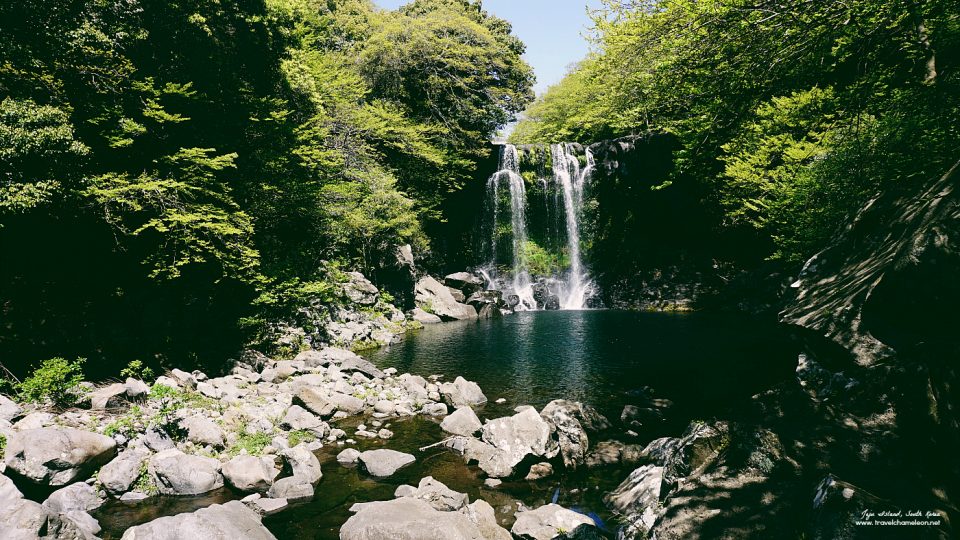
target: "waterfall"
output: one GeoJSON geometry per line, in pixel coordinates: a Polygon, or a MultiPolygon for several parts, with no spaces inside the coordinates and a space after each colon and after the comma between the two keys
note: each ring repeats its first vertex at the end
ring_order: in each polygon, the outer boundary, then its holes
{"type": "Polygon", "coordinates": [[[583,309],[588,295],[592,289],[592,285],[584,272],[581,257],[580,221],[583,203],[583,190],[584,184],[593,167],[592,153],[586,149],[587,164],[581,172],[579,159],[570,150],[567,144],[553,144],[551,148],[554,178],[561,187],[563,196],[570,267],[565,284],[561,289],[560,305],[562,309],[583,309]]]}
{"type": "Polygon", "coordinates": [[[584,203],[584,190],[594,166],[593,156],[587,148],[583,168],[576,153],[580,145],[557,144],[546,146],[524,147],[524,170],[536,175],[537,181],[530,185],[531,197],[528,203],[528,187],[521,171],[520,153],[515,145],[501,146],[497,171],[488,179],[486,213],[489,225],[482,232],[489,246],[489,258],[479,270],[489,289],[497,289],[518,296],[517,310],[554,309],[584,309],[595,291],[584,264],[581,246],[581,221],[584,203]],[[508,210],[511,239],[509,254],[500,237],[504,229],[508,210]],[[509,209],[505,208],[505,196],[509,192],[509,209]],[[552,167],[544,167],[549,157],[552,167]],[[567,264],[562,263],[565,251],[567,264]],[[500,276],[501,271],[510,275],[500,276]]]}

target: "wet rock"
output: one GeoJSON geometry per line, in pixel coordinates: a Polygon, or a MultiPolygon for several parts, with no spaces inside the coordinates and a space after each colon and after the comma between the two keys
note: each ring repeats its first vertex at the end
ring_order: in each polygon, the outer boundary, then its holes
{"type": "Polygon", "coordinates": [[[478,385],[474,382],[465,380],[463,377],[457,377],[453,383],[444,383],[440,385],[439,391],[442,396],[445,403],[456,408],[467,406],[476,406],[487,402],[487,399],[478,385]]]}
{"type": "Polygon", "coordinates": [[[549,504],[536,509],[517,513],[515,522],[511,530],[514,536],[523,540],[552,540],[562,534],[569,537],[579,533],[578,528],[583,527],[595,527],[593,520],[586,516],[565,508],[556,504],[549,504]]]}
{"type": "Polygon", "coordinates": [[[161,494],[170,495],[198,495],[223,487],[224,481],[220,471],[220,462],[215,459],[185,454],[177,449],[169,449],[152,456],[148,462],[148,471],[161,494]]]}
{"type": "Polygon", "coordinates": [[[113,439],[102,435],[74,429],[40,428],[15,433],[8,438],[5,453],[5,463],[7,468],[36,483],[42,483],[52,486],[64,486],[92,472],[112,458],[116,450],[116,444],[113,439]]]}
{"type": "Polygon", "coordinates": [[[96,390],[89,394],[91,410],[101,410],[109,408],[116,408],[121,406],[125,403],[125,399],[127,392],[127,387],[121,383],[114,383],[96,390]]]}
{"type": "Polygon", "coordinates": [[[415,462],[415,457],[412,455],[388,449],[377,449],[363,452],[358,456],[359,461],[372,476],[379,477],[389,477],[402,467],[409,465],[415,462]]]}
{"type": "Polygon", "coordinates": [[[444,280],[444,284],[448,286],[463,291],[468,296],[484,289],[485,283],[482,278],[474,274],[466,272],[458,272],[445,276],[444,280]]]}
{"type": "Polygon", "coordinates": [[[472,408],[468,406],[464,406],[459,408],[443,420],[440,425],[441,429],[454,435],[471,436],[482,428],[482,424],[472,408]]]}
{"type": "Polygon", "coordinates": [[[118,496],[130,490],[138,478],[140,473],[142,464],[150,454],[146,449],[132,448],[122,452],[115,458],[101,468],[98,474],[98,480],[105,490],[112,495],[118,496]]]}
{"type": "Polygon", "coordinates": [[[186,513],[156,519],[145,524],[130,528],[123,535],[122,540],[161,540],[180,539],[203,540],[275,540],[274,536],[263,526],[257,513],[239,501],[232,501],[221,505],[215,504],[191,513],[186,513]]]}
{"type": "Polygon", "coordinates": [[[444,320],[469,320],[477,318],[477,313],[474,307],[459,303],[452,296],[447,288],[432,277],[427,276],[417,282],[415,290],[415,301],[417,306],[428,313],[432,313],[444,320]]]}
{"type": "Polygon", "coordinates": [[[269,489],[280,472],[275,465],[273,459],[266,457],[259,457],[247,455],[242,455],[233,458],[222,466],[222,473],[226,483],[241,492],[263,492],[269,489]]]}

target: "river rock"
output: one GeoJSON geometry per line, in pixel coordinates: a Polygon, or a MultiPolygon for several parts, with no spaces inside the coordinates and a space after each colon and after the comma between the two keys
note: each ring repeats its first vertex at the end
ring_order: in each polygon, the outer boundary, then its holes
{"type": "Polygon", "coordinates": [[[466,272],[458,272],[445,276],[444,280],[444,284],[464,292],[465,294],[470,295],[482,290],[485,286],[485,281],[480,277],[474,274],[466,272]]]}
{"type": "Polygon", "coordinates": [[[524,479],[528,481],[534,481],[551,476],[554,472],[552,465],[548,462],[541,462],[543,463],[534,464],[530,469],[528,473],[524,479]]]}
{"type": "Polygon", "coordinates": [[[130,490],[139,477],[141,466],[150,454],[147,450],[139,448],[128,448],[111,461],[102,467],[98,473],[98,481],[110,495],[118,496],[130,490]]]}
{"type": "Polygon", "coordinates": [[[342,360],[338,364],[341,371],[345,373],[361,373],[371,378],[384,378],[385,374],[373,364],[367,360],[355,354],[353,356],[342,360]]]}
{"type": "Polygon", "coordinates": [[[411,497],[401,497],[393,500],[354,504],[350,510],[355,513],[340,529],[340,540],[392,540],[396,539],[439,540],[510,540],[509,532],[497,525],[493,508],[482,501],[478,501],[459,511],[439,511],[423,500],[411,497]]]}
{"type": "Polygon", "coordinates": [[[115,383],[97,389],[89,394],[91,409],[96,410],[100,410],[120,407],[125,401],[125,397],[127,393],[127,387],[121,383],[115,383]]]}
{"type": "Polygon", "coordinates": [[[292,405],[287,411],[281,423],[281,425],[291,430],[305,430],[317,433],[321,438],[326,430],[326,424],[317,416],[298,405],[292,405]]]}
{"type": "Polygon", "coordinates": [[[280,472],[275,465],[273,459],[266,457],[259,457],[247,455],[239,455],[222,465],[222,473],[227,484],[242,492],[263,492],[269,489],[280,472]]]}
{"type": "Polygon", "coordinates": [[[362,400],[353,396],[337,392],[334,392],[329,395],[328,400],[333,403],[337,411],[342,411],[349,415],[353,415],[362,412],[365,406],[365,402],[362,400]]]}
{"type": "Polygon", "coordinates": [[[169,377],[177,381],[178,385],[190,390],[196,389],[197,379],[193,374],[185,372],[179,369],[174,369],[169,372],[169,377]]]}
{"type": "Polygon", "coordinates": [[[482,428],[482,424],[472,408],[468,406],[463,406],[444,418],[440,425],[441,429],[454,435],[471,436],[482,428]]]}
{"type": "Polygon", "coordinates": [[[417,307],[434,314],[444,320],[468,320],[477,318],[477,312],[473,307],[457,302],[446,287],[430,276],[426,276],[417,282],[415,292],[415,300],[417,307]]]}
{"type": "Polygon", "coordinates": [[[643,465],[632,472],[615,490],[604,497],[605,503],[613,510],[626,518],[632,533],[638,537],[644,537],[653,525],[658,517],[657,513],[660,503],[660,495],[664,469],[654,465],[643,465]]]}
{"type": "Polygon", "coordinates": [[[585,461],[589,444],[587,430],[584,425],[589,426],[592,431],[598,431],[609,427],[609,422],[592,408],[581,403],[565,400],[553,400],[540,412],[541,416],[557,434],[560,451],[565,467],[574,469],[585,461]]]}
{"type": "Polygon", "coordinates": [[[638,445],[627,444],[614,440],[609,441],[603,441],[595,445],[594,449],[588,453],[584,462],[586,466],[591,468],[603,466],[626,464],[636,464],[642,458],[644,448],[638,445]]]}
{"type": "Polygon", "coordinates": [[[344,465],[351,465],[356,464],[359,458],[361,453],[357,450],[352,448],[348,448],[339,453],[336,458],[338,462],[344,465]]]}
{"type": "Polygon", "coordinates": [[[182,419],[179,423],[180,427],[187,432],[186,438],[191,442],[203,446],[209,445],[216,448],[222,448],[225,443],[225,437],[222,429],[213,421],[201,415],[193,415],[182,419]]]}
{"type": "Polygon", "coordinates": [[[439,391],[442,396],[445,403],[456,408],[467,406],[476,406],[487,402],[487,399],[477,383],[465,380],[463,377],[457,377],[453,383],[444,383],[440,385],[439,391]]]}
{"type": "Polygon", "coordinates": [[[124,385],[127,398],[132,399],[137,399],[142,398],[148,395],[150,391],[150,387],[144,382],[140,380],[131,378],[126,378],[124,385]]]}
{"type": "Polygon", "coordinates": [[[533,408],[529,407],[522,410],[513,416],[501,418],[490,421],[482,427],[481,434],[482,440],[496,448],[498,456],[511,468],[516,466],[528,455],[547,458],[552,458],[558,453],[559,449],[556,442],[551,438],[551,428],[533,408]]]}
{"type": "Polygon", "coordinates": [[[402,467],[412,464],[416,461],[414,456],[409,454],[388,449],[377,449],[363,452],[358,456],[358,460],[371,475],[377,477],[389,477],[402,467]]]}
{"type": "Polygon", "coordinates": [[[257,512],[238,501],[231,501],[221,505],[215,504],[194,512],[159,518],[142,525],[130,528],[121,536],[123,540],[277,540],[263,525],[257,512]]]}
{"type": "Polygon", "coordinates": [[[311,484],[316,484],[322,477],[321,463],[304,442],[294,447],[283,451],[281,454],[292,471],[293,475],[311,484]]]}
{"type": "Polygon", "coordinates": [[[444,445],[461,454],[466,462],[475,462],[489,477],[500,478],[510,476],[514,470],[508,453],[502,452],[492,445],[471,437],[456,436],[446,440],[444,445]]]}
{"type": "Polygon", "coordinates": [[[10,501],[22,498],[22,494],[11,479],[1,474],[0,475],[0,507],[6,501],[10,501]]]}
{"type": "Polygon", "coordinates": [[[43,506],[52,513],[67,513],[76,511],[83,512],[90,512],[100,507],[104,502],[94,487],[84,482],[77,482],[66,487],[60,489],[54,492],[44,501],[43,506]]]}
{"type": "Polygon", "coordinates": [[[12,423],[22,412],[21,407],[5,396],[0,395],[0,420],[4,420],[12,423]]]}
{"type": "Polygon", "coordinates": [[[42,483],[52,486],[64,486],[89,473],[110,460],[116,451],[116,442],[111,438],[90,432],[69,428],[62,429],[42,428],[16,432],[8,438],[4,458],[6,467],[18,474],[36,483],[42,483]]]}
{"type": "Polygon", "coordinates": [[[459,289],[447,286],[447,288],[450,293],[453,297],[458,303],[466,303],[466,296],[464,292],[459,289]]]}
{"type": "Polygon", "coordinates": [[[578,537],[580,527],[595,527],[593,520],[586,516],[565,508],[556,504],[549,504],[536,509],[517,513],[515,522],[511,530],[514,536],[523,540],[552,540],[562,534],[569,538],[578,537]]]}
{"type": "Polygon", "coordinates": [[[13,540],[39,540],[43,534],[46,539],[47,525],[50,514],[41,504],[22,498],[11,499],[0,504],[0,537],[13,540]]]}
{"type": "Polygon", "coordinates": [[[267,493],[270,498],[280,499],[284,499],[291,503],[308,502],[313,499],[315,492],[314,485],[302,478],[294,476],[280,479],[275,481],[267,493]]]}
{"type": "Polygon", "coordinates": [[[417,307],[410,311],[410,317],[415,321],[425,325],[430,324],[436,324],[444,321],[438,316],[432,313],[430,313],[418,307],[417,307]]]}
{"type": "Polygon", "coordinates": [[[313,388],[306,387],[301,389],[293,396],[293,403],[306,409],[322,418],[326,419],[332,416],[336,412],[337,408],[335,404],[329,400],[327,395],[320,390],[313,388]]]}
{"type": "Polygon", "coordinates": [[[176,449],[171,449],[160,452],[151,457],[148,463],[148,471],[161,494],[170,495],[197,495],[217,489],[224,485],[224,481],[220,471],[220,462],[215,459],[192,455],[188,455],[176,449]]]}
{"type": "Polygon", "coordinates": [[[456,511],[467,507],[469,503],[469,498],[466,494],[454,491],[432,477],[428,476],[420,480],[418,487],[408,491],[404,496],[416,498],[422,500],[438,511],[456,511]]]}

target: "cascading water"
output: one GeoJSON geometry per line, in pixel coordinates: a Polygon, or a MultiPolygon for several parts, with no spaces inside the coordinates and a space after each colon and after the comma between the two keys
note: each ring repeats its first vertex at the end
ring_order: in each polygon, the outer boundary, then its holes
{"type": "Polygon", "coordinates": [[[520,155],[515,145],[504,145],[500,152],[498,170],[489,178],[487,186],[487,214],[490,226],[484,239],[489,248],[489,259],[480,271],[487,283],[487,288],[501,290],[507,295],[515,294],[516,310],[554,309],[583,310],[595,293],[595,288],[585,268],[581,247],[584,189],[595,166],[592,154],[586,148],[583,167],[578,156],[579,145],[556,144],[549,146],[525,147],[522,174],[520,155]],[[506,234],[506,197],[509,192],[509,217],[510,251],[500,237],[506,234]],[[524,175],[537,179],[528,188],[524,175]]]}

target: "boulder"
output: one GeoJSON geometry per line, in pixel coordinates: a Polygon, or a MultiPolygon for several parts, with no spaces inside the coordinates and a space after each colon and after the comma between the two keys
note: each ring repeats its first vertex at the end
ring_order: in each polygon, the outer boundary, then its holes
{"type": "Polygon", "coordinates": [[[158,453],[151,457],[148,463],[148,471],[161,494],[170,495],[199,495],[223,487],[224,481],[220,471],[220,462],[215,459],[192,455],[188,455],[176,449],[170,449],[158,453]]]}
{"type": "Polygon", "coordinates": [[[84,482],[77,482],[54,492],[44,501],[43,506],[49,511],[56,514],[73,512],[75,511],[87,513],[100,507],[104,502],[94,487],[84,482]]]}
{"type": "Polygon", "coordinates": [[[281,454],[292,471],[294,477],[297,477],[310,484],[316,484],[322,477],[321,465],[319,461],[312,451],[310,451],[306,444],[302,443],[300,445],[283,451],[281,454]]]}
{"type": "Polygon", "coordinates": [[[435,509],[443,512],[460,510],[467,507],[469,503],[469,498],[466,494],[454,491],[432,477],[428,476],[420,480],[418,487],[407,492],[404,496],[410,497],[422,500],[435,509]]]}
{"type": "Polygon", "coordinates": [[[11,479],[1,474],[0,475],[0,506],[2,506],[5,501],[10,501],[22,498],[22,494],[11,479]]]}
{"type": "Polygon", "coordinates": [[[381,378],[385,377],[384,373],[372,363],[356,355],[350,358],[346,358],[339,362],[340,370],[345,373],[361,373],[371,378],[381,378]]]}
{"type": "Polygon", "coordinates": [[[417,307],[410,311],[410,316],[413,320],[422,324],[436,324],[444,321],[438,316],[434,314],[417,307]]]}
{"type": "Polygon", "coordinates": [[[432,277],[427,276],[417,282],[415,290],[415,298],[416,306],[445,320],[468,320],[477,319],[477,312],[473,307],[457,302],[447,288],[432,277]]]}
{"type": "Polygon", "coordinates": [[[589,445],[589,439],[585,425],[590,427],[593,432],[609,427],[609,422],[592,408],[577,402],[565,400],[553,400],[541,412],[541,416],[557,434],[560,451],[565,467],[574,469],[579,465],[584,463],[589,445]]]}
{"type": "Polygon", "coordinates": [[[263,492],[269,489],[280,472],[275,465],[273,459],[266,457],[259,457],[247,455],[241,455],[233,458],[222,466],[222,473],[227,484],[242,492],[263,492]]]}
{"type": "Polygon", "coordinates": [[[340,463],[344,465],[351,465],[356,464],[359,458],[361,453],[357,450],[352,448],[347,448],[338,454],[336,460],[340,463]]]}
{"type": "Polygon", "coordinates": [[[401,497],[393,500],[354,504],[350,510],[355,513],[340,529],[340,540],[391,540],[395,539],[438,540],[510,540],[510,534],[498,525],[492,508],[482,501],[478,501],[458,511],[439,511],[423,500],[411,497],[401,497]]]}
{"type": "Polygon", "coordinates": [[[341,285],[342,292],[346,297],[354,303],[365,306],[372,306],[376,304],[379,298],[379,289],[362,274],[358,272],[345,272],[348,278],[347,282],[341,285]]]}
{"type": "Polygon", "coordinates": [[[122,540],[277,540],[263,525],[257,512],[238,501],[231,501],[224,504],[215,504],[190,513],[184,513],[156,519],[145,524],[132,527],[123,534],[122,540]]]}
{"type": "Polygon", "coordinates": [[[324,419],[331,417],[336,412],[337,408],[335,404],[329,400],[327,394],[315,388],[306,387],[301,389],[293,396],[293,403],[306,409],[324,419]]]}
{"type": "Polygon", "coordinates": [[[448,286],[464,292],[465,294],[470,295],[483,290],[485,286],[484,279],[474,274],[466,272],[458,272],[445,276],[444,280],[444,284],[448,286]]]}
{"type": "Polygon", "coordinates": [[[189,441],[202,446],[208,445],[217,448],[222,448],[225,443],[225,436],[222,429],[213,421],[201,415],[193,415],[182,419],[179,423],[180,427],[187,433],[186,437],[189,441]]]}
{"type": "Polygon", "coordinates": [[[664,468],[653,465],[644,465],[634,470],[616,489],[604,497],[605,503],[614,511],[623,516],[630,525],[628,527],[636,537],[644,537],[657,520],[660,503],[661,486],[663,481],[664,468]]]}
{"type": "Polygon", "coordinates": [[[337,392],[334,392],[329,395],[328,400],[333,403],[337,411],[343,411],[349,415],[353,415],[362,412],[365,406],[365,402],[362,400],[353,396],[337,392]]]}
{"type": "Polygon", "coordinates": [[[261,497],[247,503],[248,506],[257,512],[260,516],[267,516],[276,514],[284,510],[290,506],[286,499],[278,499],[265,497],[261,497]]]}
{"type": "Polygon", "coordinates": [[[466,303],[466,296],[462,290],[448,286],[447,288],[451,295],[452,295],[456,302],[461,303],[466,303]]]}
{"type": "Polygon", "coordinates": [[[441,384],[439,390],[445,403],[456,408],[467,406],[476,406],[487,402],[487,399],[478,385],[474,382],[465,380],[463,377],[457,377],[453,383],[445,383],[441,384]]]}
{"type": "Polygon", "coordinates": [[[454,435],[471,436],[483,427],[479,419],[470,406],[464,406],[459,408],[443,420],[440,425],[441,429],[454,435]]]}
{"type": "Polygon", "coordinates": [[[491,306],[499,309],[501,307],[506,307],[506,304],[503,299],[501,291],[492,290],[475,292],[468,297],[464,303],[472,306],[479,311],[484,307],[491,306]]]}
{"type": "Polygon", "coordinates": [[[313,499],[315,492],[314,485],[302,478],[294,476],[280,479],[274,482],[267,493],[270,498],[283,499],[291,503],[308,502],[313,499]]]}
{"type": "Polygon", "coordinates": [[[127,398],[134,399],[142,398],[148,395],[150,391],[150,387],[144,382],[140,380],[131,378],[127,378],[124,385],[127,398]]]}
{"type": "MultiPolygon", "coordinates": [[[[0,537],[13,540],[39,540],[42,534],[46,538],[50,513],[41,504],[22,498],[18,498],[3,502],[0,506],[0,537]]],[[[81,535],[77,538],[84,539],[81,535]]]]}
{"type": "Polygon", "coordinates": [[[609,441],[603,441],[595,445],[593,449],[587,455],[584,462],[586,466],[591,468],[603,466],[616,465],[629,465],[638,463],[643,455],[644,448],[638,445],[627,444],[614,440],[609,441]]]}
{"type": "Polygon", "coordinates": [[[116,408],[121,406],[125,403],[125,399],[127,392],[127,387],[122,383],[115,383],[97,389],[90,393],[89,396],[91,409],[96,410],[101,410],[109,408],[116,408]]]}
{"type": "Polygon", "coordinates": [[[562,535],[568,537],[576,537],[581,527],[595,527],[593,520],[586,516],[565,508],[556,504],[549,504],[536,509],[517,513],[515,522],[511,530],[514,536],[523,540],[552,540],[562,535]]]}
{"type": "Polygon", "coordinates": [[[0,419],[9,422],[13,422],[16,418],[22,414],[22,408],[6,396],[0,395],[0,419]]]}
{"type": "Polygon", "coordinates": [[[312,432],[316,432],[322,437],[325,431],[326,425],[320,418],[298,405],[292,405],[287,411],[281,423],[282,426],[291,430],[307,430],[312,432]]]}
{"type": "Polygon", "coordinates": [[[334,363],[339,364],[345,360],[357,358],[356,354],[349,350],[337,347],[327,347],[321,350],[309,350],[300,352],[294,359],[294,362],[303,362],[306,367],[310,368],[323,366],[324,367],[334,363]]]}
{"type": "Polygon", "coordinates": [[[191,390],[196,389],[197,379],[193,374],[185,372],[179,369],[174,369],[169,373],[169,377],[175,380],[179,385],[186,389],[191,390]]]}
{"type": "Polygon", "coordinates": [[[4,459],[7,468],[33,482],[56,486],[65,486],[79,478],[84,477],[111,459],[116,452],[116,443],[112,438],[90,432],[68,428],[62,429],[42,428],[22,431],[13,434],[8,438],[4,459]]]}
{"type": "Polygon", "coordinates": [[[506,452],[502,452],[492,445],[470,437],[457,436],[447,440],[444,445],[461,454],[466,462],[475,462],[489,476],[495,478],[507,477],[512,474],[514,465],[511,460],[511,455],[506,452]]]}
{"type": "Polygon", "coordinates": [[[377,477],[389,477],[402,467],[412,464],[416,461],[414,456],[409,454],[388,449],[377,449],[363,452],[359,455],[358,460],[371,475],[377,477]]]}
{"type": "Polygon", "coordinates": [[[98,480],[105,490],[112,495],[118,496],[129,491],[137,480],[141,471],[141,466],[150,454],[147,450],[138,448],[131,448],[122,452],[114,459],[102,467],[98,473],[98,480]]]}
{"type": "Polygon", "coordinates": [[[528,455],[547,458],[552,458],[558,453],[559,449],[556,442],[551,438],[551,428],[532,407],[525,408],[513,416],[501,418],[490,421],[482,427],[481,434],[482,440],[494,447],[502,460],[511,468],[516,466],[528,455]]]}

